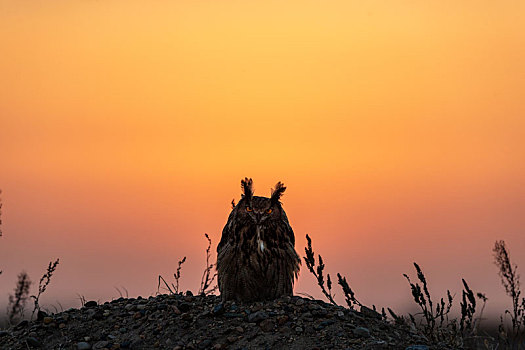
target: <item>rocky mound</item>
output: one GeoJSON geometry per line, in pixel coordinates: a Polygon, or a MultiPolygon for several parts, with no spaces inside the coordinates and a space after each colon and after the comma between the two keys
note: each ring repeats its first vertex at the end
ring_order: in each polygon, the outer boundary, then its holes
{"type": "Polygon", "coordinates": [[[130,299],[121,298],[98,305],[93,301],[88,302],[80,309],[72,309],[52,315],[40,313],[37,321],[23,321],[16,326],[0,332],[0,349],[26,349],[30,348],[59,349],[180,349],[390,349],[425,350],[438,347],[425,345],[427,341],[407,326],[391,324],[382,320],[381,315],[372,310],[365,308],[360,312],[331,305],[319,300],[312,300],[299,297],[286,297],[272,301],[246,304],[230,302],[222,303],[218,296],[160,295],[155,297],[130,299]]]}

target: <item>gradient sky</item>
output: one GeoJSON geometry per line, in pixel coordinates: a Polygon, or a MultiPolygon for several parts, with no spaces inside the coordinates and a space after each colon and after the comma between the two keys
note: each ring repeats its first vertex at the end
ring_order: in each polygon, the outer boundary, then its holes
{"type": "MultiPolygon", "coordinates": [[[[412,273],[413,260],[423,266],[435,295],[443,296],[447,288],[460,295],[462,276],[475,291],[487,292],[489,313],[498,314],[508,304],[490,253],[495,240],[505,238],[514,261],[525,270],[525,50],[525,3],[521,1],[238,1],[0,0],[0,187],[3,191],[3,236],[0,241],[0,305],[4,305],[22,268],[37,282],[50,260],[60,256],[60,265],[42,302],[78,307],[77,292],[89,299],[107,300],[119,296],[114,287],[129,289],[130,296],[154,294],[158,273],[170,278],[180,257],[188,256],[181,282],[183,289],[197,290],[204,265],[205,231],[217,244],[233,198],[240,199],[240,178],[253,177],[256,194],[267,195],[278,180],[289,186],[283,201],[297,238],[297,250],[304,255],[305,233],[312,237],[315,250],[323,255],[329,273],[343,272],[361,301],[404,311],[411,302],[409,288],[401,273],[412,273]]],[[[321,296],[304,266],[295,291],[321,296]]]]}

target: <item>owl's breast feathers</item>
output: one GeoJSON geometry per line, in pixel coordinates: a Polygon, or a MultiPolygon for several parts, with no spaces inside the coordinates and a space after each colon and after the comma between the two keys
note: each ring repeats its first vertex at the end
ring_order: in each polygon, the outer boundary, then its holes
{"type": "Polygon", "coordinates": [[[222,237],[217,249],[218,253],[217,264],[219,287],[223,299],[227,300],[231,299],[244,301],[270,299],[292,294],[294,280],[298,275],[300,260],[294,248],[294,234],[287,220],[275,220],[262,225],[257,225],[245,222],[237,222],[233,212],[223,230],[222,237]]]}

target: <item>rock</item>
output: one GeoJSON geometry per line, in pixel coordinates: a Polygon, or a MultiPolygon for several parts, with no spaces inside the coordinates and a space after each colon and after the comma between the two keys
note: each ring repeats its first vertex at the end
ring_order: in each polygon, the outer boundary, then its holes
{"type": "Polygon", "coordinates": [[[98,341],[93,345],[92,349],[102,349],[108,347],[109,344],[111,344],[107,341],[98,341]]]}
{"type": "Polygon", "coordinates": [[[266,312],[262,311],[258,311],[248,315],[248,322],[253,322],[257,323],[268,318],[269,316],[266,312]]]}
{"type": "Polygon", "coordinates": [[[295,303],[296,306],[301,306],[305,304],[305,300],[301,298],[299,298],[295,303]]]}
{"type": "Polygon", "coordinates": [[[261,329],[265,332],[269,332],[273,330],[275,326],[274,322],[270,319],[266,319],[262,321],[261,321],[259,325],[261,329]]]}
{"type": "Polygon", "coordinates": [[[134,350],[143,349],[145,345],[145,342],[141,339],[136,339],[132,341],[129,347],[130,349],[134,350]]]}
{"type": "Polygon", "coordinates": [[[93,307],[95,307],[99,304],[95,301],[91,300],[92,301],[87,301],[84,305],[84,307],[88,308],[93,307]]]}
{"type": "Polygon", "coordinates": [[[47,325],[53,322],[54,321],[52,317],[47,316],[43,318],[43,323],[47,325]]]}
{"type": "Polygon", "coordinates": [[[180,315],[182,313],[180,309],[177,306],[173,305],[172,308],[173,312],[177,315],[180,315]]]}
{"type": "Polygon", "coordinates": [[[363,305],[362,305],[360,310],[363,315],[363,316],[371,318],[382,319],[382,315],[376,311],[367,307],[363,305]]]}
{"type": "Polygon", "coordinates": [[[189,311],[191,308],[191,304],[190,304],[187,302],[181,302],[178,307],[180,310],[180,311],[184,313],[189,311]]]}
{"type": "Polygon", "coordinates": [[[39,310],[37,314],[37,321],[41,321],[46,317],[49,315],[45,312],[40,310],[39,310]]]}
{"type": "Polygon", "coordinates": [[[277,321],[280,326],[284,325],[289,319],[290,318],[286,315],[282,315],[277,317],[277,321]]]}
{"type": "Polygon", "coordinates": [[[91,349],[91,345],[89,343],[85,342],[78,342],[77,345],[77,349],[80,350],[89,350],[91,349]]]}
{"type": "Polygon", "coordinates": [[[229,336],[228,338],[225,339],[230,343],[235,343],[237,341],[237,337],[236,337],[232,335],[233,336],[229,336]]]}
{"type": "Polygon", "coordinates": [[[23,328],[25,328],[29,325],[29,321],[27,320],[22,320],[22,321],[18,323],[15,327],[15,330],[19,330],[23,328]]]}
{"type": "Polygon", "coordinates": [[[212,313],[214,315],[220,315],[224,313],[225,311],[224,304],[222,303],[220,303],[213,308],[212,313]]]}
{"type": "Polygon", "coordinates": [[[210,339],[206,339],[202,341],[198,344],[198,348],[201,349],[205,349],[209,347],[210,345],[211,347],[212,341],[210,339]]]}
{"type": "Polygon", "coordinates": [[[362,327],[358,327],[354,329],[353,330],[353,334],[359,337],[366,338],[370,337],[370,332],[368,328],[362,327]]]}
{"type": "Polygon", "coordinates": [[[1,330],[0,331],[0,338],[1,338],[5,336],[9,335],[9,332],[1,330]]]}
{"type": "Polygon", "coordinates": [[[303,332],[303,328],[301,327],[296,327],[295,330],[297,333],[302,333],[303,332]]]}
{"type": "Polygon", "coordinates": [[[27,337],[26,340],[27,344],[32,347],[42,347],[42,343],[35,337],[27,337]]]}
{"type": "Polygon", "coordinates": [[[429,350],[429,347],[426,345],[411,345],[407,347],[406,346],[405,350],[429,350]]]}

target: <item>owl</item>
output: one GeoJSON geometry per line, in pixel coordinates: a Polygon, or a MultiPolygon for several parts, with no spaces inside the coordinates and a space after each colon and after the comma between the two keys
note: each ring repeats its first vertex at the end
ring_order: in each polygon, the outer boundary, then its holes
{"type": "Polygon", "coordinates": [[[287,188],[279,181],[272,191],[270,198],[253,195],[252,179],[241,180],[242,196],[237,205],[232,202],[233,209],[229,215],[228,220],[222,232],[222,236],[217,248],[217,265],[218,284],[222,300],[250,301],[269,300],[283,296],[292,295],[294,281],[298,276],[301,261],[295,249],[295,240],[294,233],[279,199],[287,188]]]}

